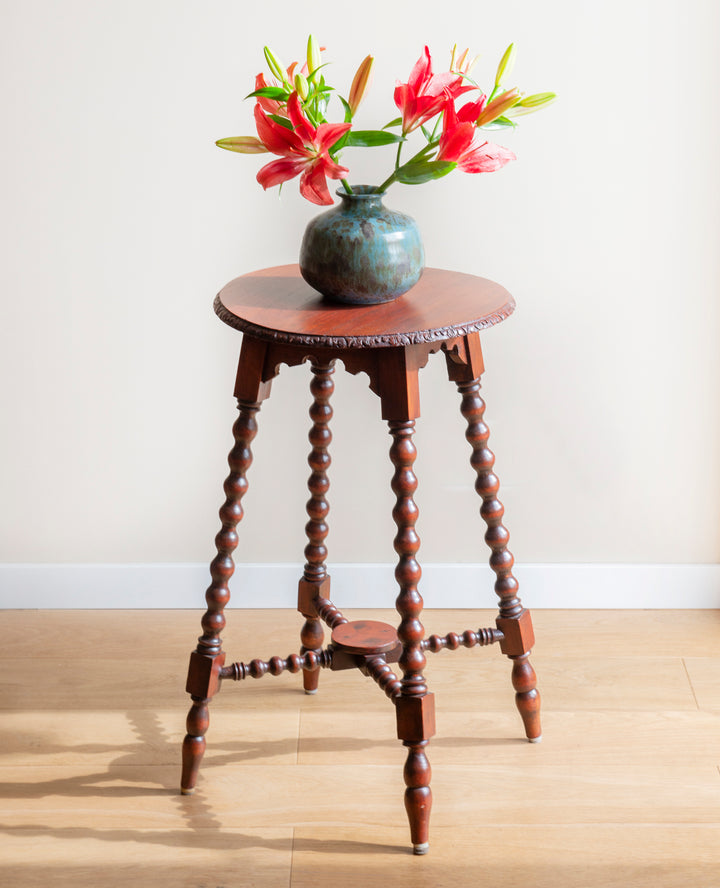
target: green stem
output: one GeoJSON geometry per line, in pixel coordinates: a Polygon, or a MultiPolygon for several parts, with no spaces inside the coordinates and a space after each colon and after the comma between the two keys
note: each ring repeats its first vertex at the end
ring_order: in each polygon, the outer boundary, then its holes
{"type": "Polygon", "coordinates": [[[351,186],[350,185],[347,181],[346,179],[340,179],[341,183],[346,192],[346,193],[350,194],[354,193],[351,186]]]}
{"type": "Polygon", "coordinates": [[[374,189],[375,193],[384,193],[389,187],[396,179],[394,171],[386,180],[374,189]]]}
{"type": "MultiPolygon", "coordinates": [[[[439,138],[429,143],[419,151],[408,161],[403,166],[411,164],[420,159],[429,152],[435,149],[439,144],[439,138]]],[[[396,165],[396,168],[393,172],[387,179],[374,189],[376,193],[381,193],[387,190],[397,179],[397,174],[402,167],[396,165]]],[[[399,161],[400,147],[403,145],[400,142],[398,150],[398,163],[399,161]]]]}

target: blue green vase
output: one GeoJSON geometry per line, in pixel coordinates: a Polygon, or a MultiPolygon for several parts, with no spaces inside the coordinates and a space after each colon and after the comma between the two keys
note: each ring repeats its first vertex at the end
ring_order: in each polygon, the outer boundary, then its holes
{"type": "Polygon", "coordinates": [[[424,252],[418,227],[409,216],[387,209],[382,202],[384,194],[375,192],[372,186],[353,186],[353,194],[338,189],[340,203],[310,221],[304,234],[300,254],[300,271],[306,282],[329,300],[345,304],[366,305],[391,301],[406,292],[420,279],[424,266],[424,252]]]}

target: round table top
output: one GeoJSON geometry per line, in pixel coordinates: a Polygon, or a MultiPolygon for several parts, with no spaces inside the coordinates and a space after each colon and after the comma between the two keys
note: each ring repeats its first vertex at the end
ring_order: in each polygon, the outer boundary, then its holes
{"type": "Polygon", "coordinates": [[[345,306],[327,301],[301,277],[297,265],[286,265],[255,271],[237,278],[223,288],[215,300],[215,311],[226,324],[260,339],[291,344],[344,348],[364,348],[400,346],[453,339],[499,323],[511,314],[515,306],[512,296],[499,284],[474,275],[426,267],[419,282],[407,293],[391,302],[368,306],[345,306]]]}

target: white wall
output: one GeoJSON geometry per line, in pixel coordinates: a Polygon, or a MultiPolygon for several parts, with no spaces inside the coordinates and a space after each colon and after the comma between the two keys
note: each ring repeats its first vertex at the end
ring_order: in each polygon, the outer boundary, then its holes
{"type": "MultiPolygon", "coordinates": [[[[477,72],[488,81],[505,46],[514,39],[519,53],[514,79],[526,91],[554,89],[560,100],[502,139],[520,158],[497,175],[452,177],[420,188],[394,186],[387,203],[416,217],[424,233],[428,263],[500,280],[518,299],[517,315],[485,336],[488,415],[514,551],[521,563],[717,563],[720,559],[719,177],[720,119],[718,115],[720,6],[713,0],[572,0],[436,3],[334,2],[254,4],[225,0],[2,0],[2,233],[0,354],[3,410],[0,560],[14,564],[203,562],[211,555],[233,414],[232,387],[239,336],[214,318],[211,299],[226,280],[257,267],[295,261],[304,222],[316,212],[289,183],[281,196],[262,192],[253,177],[265,158],[235,156],[213,147],[218,137],[253,133],[250,90],[267,42],[287,61],[302,55],[309,29],[328,47],[329,79],[345,88],[367,51],[378,57],[374,87],[358,125],[378,126],[395,115],[391,92],[428,42],[441,67],[455,40],[484,55],[477,72]]],[[[249,562],[295,562],[302,559],[308,419],[307,369],[283,370],[262,413],[238,559],[249,562]]],[[[365,379],[338,374],[337,384],[330,551],[337,562],[393,561],[388,439],[365,379]]],[[[422,555],[427,563],[480,562],[484,552],[457,398],[437,357],[422,374],[423,415],[418,430],[422,555]]],[[[346,153],[355,182],[384,178],[393,153],[346,153]]],[[[2,589],[5,606],[22,606],[22,583],[2,589]]]]}

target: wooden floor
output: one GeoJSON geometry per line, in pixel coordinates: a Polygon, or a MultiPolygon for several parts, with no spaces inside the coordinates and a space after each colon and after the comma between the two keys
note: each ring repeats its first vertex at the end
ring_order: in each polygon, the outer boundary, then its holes
{"type": "MultiPolygon", "coordinates": [[[[1,614],[3,643],[0,691],[0,884],[3,888],[153,886],[172,888],[322,888],[478,886],[497,888],[718,888],[720,884],[720,611],[536,611],[535,666],[544,703],[544,741],[536,746],[524,742],[509,680],[509,664],[497,647],[430,654],[427,676],[436,695],[439,732],[430,745],[434,798],[429,855],[412,857],[402,801],[404,751],[395,738],[394,710],[376,686],[358,672],[322,673],[319,695],[304,696],[294,675],[226,685],[213,702],[207,752],[195,796],[179,795],[179,753],[188,703],[183,687],[188,655],[198,633],[198,612],[6,611],[1,614]]],[[[230,660],[293,653],[301,618],[292,611],[230,611],[225,641],[230,660]]],[[[426,629],[443,633],[493,624],[493,612],[425,611],[426,629]]],[[[390,611],[362,611],[350,616],[394,620],[390,611]]]]}

